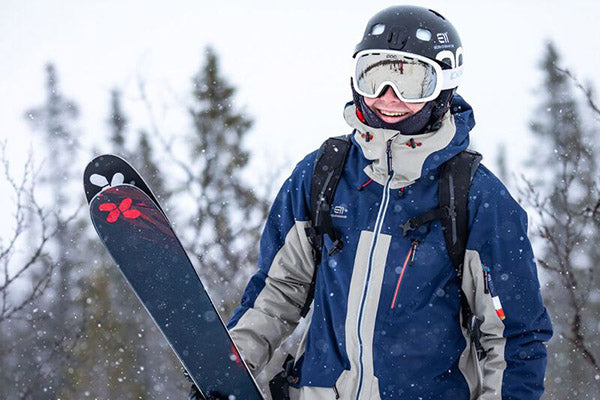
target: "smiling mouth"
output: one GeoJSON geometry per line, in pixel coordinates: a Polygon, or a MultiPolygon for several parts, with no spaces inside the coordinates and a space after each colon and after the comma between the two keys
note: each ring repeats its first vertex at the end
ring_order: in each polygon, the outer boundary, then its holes
{"type": "Polygon", "coordinates": [[[377,108],[377,111],[384,116],[391,117],[400,117],[405,116],[409,114],[408,112],[396,112],[388,111],[377,108]]]}

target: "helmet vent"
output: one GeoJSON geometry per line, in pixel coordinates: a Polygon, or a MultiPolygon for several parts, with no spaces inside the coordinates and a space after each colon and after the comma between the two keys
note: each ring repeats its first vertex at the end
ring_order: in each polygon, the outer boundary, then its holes
{"type": "Polygon", "coordinates": [[[437,16],[443,19],[444,21],[445,19],[445,17],[439,13],[431,9],[428,10],[433,13],[437,16]]]}
{"type": "Polygon", "coordinates": [[[375,25],[371,28],[371,35],[381,35],[385,30],[385,25],[380,23],[375,25]]]}
{"type": "Polygon", "coordinates": [[[418,28],[416,31],[416,38],[423,41],[430,41],[432,37],[432,34],[430,30],[422,28],[418,28]]]}

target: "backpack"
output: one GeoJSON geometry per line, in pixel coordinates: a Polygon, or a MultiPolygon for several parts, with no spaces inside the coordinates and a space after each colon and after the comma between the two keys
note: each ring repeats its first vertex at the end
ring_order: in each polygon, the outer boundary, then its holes
{"type": "MultiPolygon", "coordinates": [[[[483,157],[480,153],[466,149],[441,165],[439,185],[439,203],[438,207],[408,220],[402,227],[404,237],[422,225],[437,219],[440,220],[450,258],[458,274],[459,282],[462,282],[463,265],[468,235],[468,197],[472,179],[483,157]]],[[[310,196],[310,206],[311,226],[305,229],[312,248],[312,252],[315,268],[306,301],[301,311],[301,316],[306,317],[313,300],[318,266],[321,260],[324,235],[328,235],[333,244],[329,252],[329,256],[342,249],[343,245],[339,232],[334,228],[330,213],[330,209],[337,185],[342,174],[347,155],[352,145],[350,135],[328,138],[322,145],[317,155],[313,171],[310,196]]],[[[460,296],[462,323],[475,347],[479,361],[486,355],[480,341],[481,333],[479,329],[484,320],[474,315],[461,288],[460,296]]]]}

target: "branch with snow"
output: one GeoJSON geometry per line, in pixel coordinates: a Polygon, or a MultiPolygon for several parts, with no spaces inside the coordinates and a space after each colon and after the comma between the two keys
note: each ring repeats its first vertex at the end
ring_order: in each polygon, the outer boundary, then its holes
{"type": "MultiPolygon", "coordinates": [[[[0,241],[0,264],[2,272],[2,277],[0,281],[0,323],[14,316],[25,307],[33,302],[45,292],[49,285],[51,277],[56,265],[51,259],[46,250],[49,242],[58,232],[58,224],[50,224],[50,213],[42,207],[36,199],[35,186],[37,175],[30,155],[25,163],[22,174],[17,179],[13,175],[6,153],[6,141],[0,145],[0,160],[2,167],[2,174],[8,185],[11,195],[14,210],[12,214],[12,231],[4,241],[0,241]],[[16,299],[12,292],[12,288],[21,288],[28,285],[28,294],[23,298],[16,299]],[[18,246],[22,242],[27,242],[27,246],[18,246]]],[[[73,218],[69,217],[66,222],[73,218]]]]}

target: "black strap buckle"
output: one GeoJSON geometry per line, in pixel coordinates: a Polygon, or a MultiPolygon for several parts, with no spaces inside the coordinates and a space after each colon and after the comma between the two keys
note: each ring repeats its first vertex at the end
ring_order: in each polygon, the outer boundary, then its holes
{"type": "Polygon", "coordinates": [[[417,228],[416,224],[414,224],[412,219],[410,219],[405,222],[405,223],[401,225],[403,231],[403,235],[406,236],[407,236],[409,232],[417,228]]]}
{"type": "Polygon", "coordinates": [[[331,256],[335,254],[343,248],[343,242],[339,239],[338,239],[334,241],[332,246],[330,250],[328,251],[328,255],[331,256]]]}
{"type": "Polygon", "coordinates": [[[269,383],[269,387],[271,394],[273,400],[290,400],[289,393],[289,385],[294,384],[298,382],[298,378],[293,375],[294,361],[295,363],[294,357],[289,354],[283,364],[283,370],[278,374],[273,377],[269,383]]]}
{"type": "Polygon", "coordinates": [[[443,207],[442,208],[442,209],[445,215],[443,215],[452,218],[456,218],[457,215],[456,208],[448,205],[443,207]]]}
{"type": "Polygon", "coordinates": [[[468,324],[467,325],[467,330],[472,341],[475,346],[476,351],[479,362],[485,357],[487,353],[483,347],[481,343],[481,326],[484,321],[484,318],[477,317],[476,315],[472,315],[468,324]]]}

